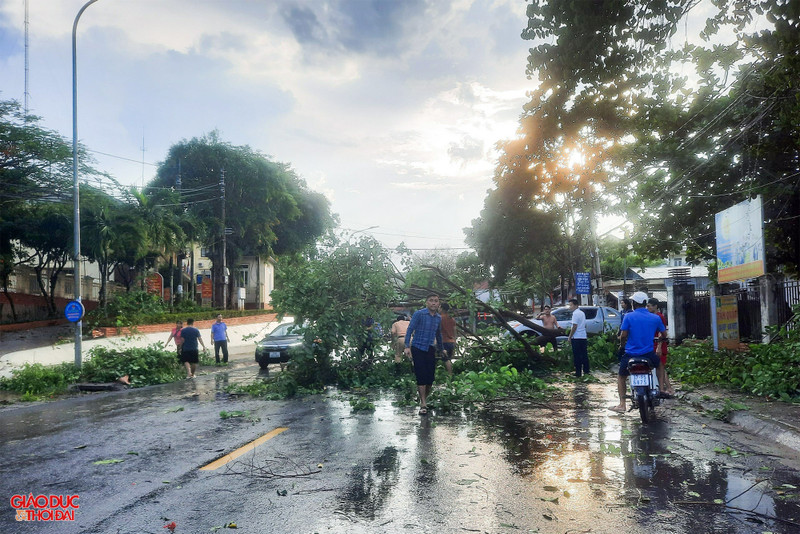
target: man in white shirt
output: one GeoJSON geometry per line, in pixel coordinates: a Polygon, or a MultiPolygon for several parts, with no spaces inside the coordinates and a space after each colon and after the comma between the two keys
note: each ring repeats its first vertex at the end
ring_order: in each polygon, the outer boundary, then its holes
{"type": "Polygon", "coordinates": [[[574,366],[575,364],[575,376],[580,377],[584,374],[589,374],[588,343],[585,325],[586,318],[584,312],[579,308],[577,299],[569,299],[569,306],[572,313],[571,328],[569,338],[572,347],[574,366]]]}

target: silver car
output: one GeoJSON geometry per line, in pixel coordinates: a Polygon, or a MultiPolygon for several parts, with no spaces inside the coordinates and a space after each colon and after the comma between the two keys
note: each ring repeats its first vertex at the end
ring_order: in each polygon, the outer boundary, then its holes
{"type": "MultiPolygon", "coordinates": [[[[619,330],[621,323],[621,315],[619,311],[610,307],[586,306],[579,306],[579,309],[583,311],[586,317],[585,327],[588,335],[597,335],[606,332],[611,332],[619,330]]],[[[559,326],[565,329],[571,328],[572,322],[572,310],[568,307],[554,309],[551,313],[556,319],[559,326]]],[[[539,335],[531,329],[517,322],[513,322],[509,324],[518,332],[522,333],[528,331],[532,333],[527,335],[539,335]]],[[[533,318],[532,322],[541,325],[541,321],[533,318]]]]}

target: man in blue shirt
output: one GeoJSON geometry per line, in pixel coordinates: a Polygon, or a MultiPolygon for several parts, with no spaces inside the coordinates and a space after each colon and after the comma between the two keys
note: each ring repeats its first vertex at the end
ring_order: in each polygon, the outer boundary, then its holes
{"type": "Polygon", "coordinates": [[[222,350],[223,356],[223,363],[228,364],[228,351],[227,344],[229,340],[226,323],[223,322],[221,313],[216,316],[216,322],[211,325],[211,340],[215,350],[215,358],[216,364],[220,364],[220,349],[222,350]]]}
{"type": "Polygon", "coordinates": [[[665,328],[660,318],[656,315],[649,312],[646,308],[648,297],[646,293],[640,291],[633,294],[631,298],[634,310],[624,316],[620,330],[620,350],[624,349],[624,354],[620,359],[620,365],[618,377],[618,385],[619,405],[608,408],[619,413],[626,413],[626,378],[629,374],[627,368],[630,357],[643,357],[649,360],[653,368],[658,368],[660,364],[660,358],[654,352],[653,339],[658,333],[660,337],[665,337],[665,328]]]}
{"type": "Polygon", "coordinates": [[[426,400],[431,391],[435,373],[436,351],[437,347],[448,356],[443,347],[443,341],[441,331],[441,317],[438,312],[439,306],[439,297],[435,294],[429,294],[426,298],[426,307],[415,312],[412,317],[406,332],[404,353],[408,357],[412,358],[420,397],[420,415],[427,414],[426,400]]]}

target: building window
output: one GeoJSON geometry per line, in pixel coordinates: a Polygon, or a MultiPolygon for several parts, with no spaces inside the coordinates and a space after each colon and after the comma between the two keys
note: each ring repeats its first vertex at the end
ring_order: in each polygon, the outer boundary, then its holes
{"type": "Polygon", "coordinates": [[[245,264],[239,266],[238,271],[238,287],[249,287],[249,266],[245,264]]]}
{"type": "Polygon", "coordinates": [[[200,252],[200,256],[202,257],[209,258],[211,257],[211,253],[209,249],[205,247],[201,247],[200,252]]]}

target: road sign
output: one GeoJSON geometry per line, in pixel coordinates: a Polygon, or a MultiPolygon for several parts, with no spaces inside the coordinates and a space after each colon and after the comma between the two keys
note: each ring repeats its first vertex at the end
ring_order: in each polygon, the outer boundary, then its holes
{"type": "Polygon", "coordinates": [[[583,295],[587,295],[591,294],[590,273],[586,272],[579,272],[575,274],[576,286],[576,294],[583,295]]]}
{"type": "Polygon", "coordinates": [[[85,309],[81,302],[74,300],[68,303],[65,308],[64,313],[67,320],[71,322],[76,322],[80,321],[84,317],[85,309]]]}

